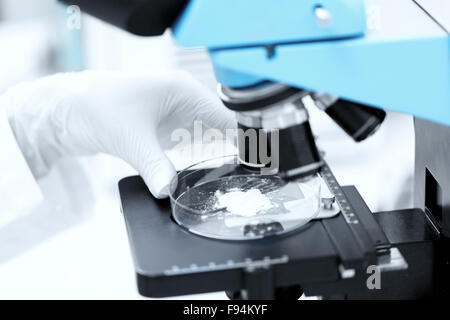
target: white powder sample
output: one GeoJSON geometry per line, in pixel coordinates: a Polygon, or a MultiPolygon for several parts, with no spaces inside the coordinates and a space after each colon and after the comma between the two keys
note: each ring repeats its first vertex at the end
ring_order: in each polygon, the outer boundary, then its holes
{"type": "Polygon", "coordinates": [[[221,208],[225,207],[231,214],[247,217],[255,216],[258,212],[269,209],[273,207],[271,200],[258,189],[251,189],[247,191],[234,191],[223,193],[217,191],[215,195],[218,200],[216,206],[216,207],[221,208]]]}

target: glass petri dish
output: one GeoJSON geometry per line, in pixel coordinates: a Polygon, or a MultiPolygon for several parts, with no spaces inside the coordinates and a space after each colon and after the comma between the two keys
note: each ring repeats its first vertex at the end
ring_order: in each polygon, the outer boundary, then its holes
{"type": "Polygon", "coordinates": [[[318,215],[320,208],[320,178],[316,175],[296,180],[286,180],[277,175],[264,175],[258,172],[250,171],[240,165],[238,157],[234,155],[217,158],[200,162],[181,171],[171,183],[170,188],[170,198],[173,219],[183,228],[195,234],[209,238],[225,240],[252,240],[286,233],[302,227],[318,215]]]}

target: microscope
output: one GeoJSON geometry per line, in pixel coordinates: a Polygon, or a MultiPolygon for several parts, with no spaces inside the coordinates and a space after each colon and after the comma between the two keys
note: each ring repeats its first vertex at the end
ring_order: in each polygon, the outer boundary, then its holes
{"type": "Polygon", "coordinates": [[[169,27],[177,43],[185,47],[205,47],[209,51],[219,85],[218,94],[226,107],[236,112],[238,128],[244,132],[256,129],[267,132],[267,140],[252,144],[245,138],[238,138],[240,164],[248,170],[257,170],[271,165],[259,157],[259,148],[273,149],[269,135],[278,132],[278,174],[288,180],[318,174],[324,181],[329,194],[326,205],[336,205],[338,214],[330,218],[311,221],[306,228],[280,236],[271,236],[249,241],[225,241],[201,237],[181,229],[171,218],[169,201],[152,199],[141,177],[128,177],[119,182],[120,197],[136,271],[139,293],[149,297],[163,297],[225,290],[231,299],[296,299],[303,294],[328,299],[415,299],[448,298],[450,287],[450,100],[450,9],[445,0],[319,0],[146,0],[113,1],[105,0],[62,0],[68,4],[77,5],[85,12],[139,36],[159,36],[169,27]],[[306,96],[330,117],[357,143],[376,133],[388,110],[414,115],[415,143],[414,208],[384,212],[371,212],[354,186],[340,186],[317,148],[304,101],[306,96]],[[371,285],[369,280],[376,272],[380,285],[371,285]]]}

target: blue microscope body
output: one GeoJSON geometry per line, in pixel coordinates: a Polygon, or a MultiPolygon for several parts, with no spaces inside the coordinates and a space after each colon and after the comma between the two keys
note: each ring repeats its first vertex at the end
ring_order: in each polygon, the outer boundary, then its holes
{"type": "Polygon", "coordinates": [[[384,1],[380,0],[325,0],[321,1],[307,0],[303,1],[291,0],[274,1],[270,0],[192,0],[173,28],[174,38],[183,47],[208,47],[219,83],[232,87],[248,86],[262,79],[268,79],[304,89],[339,96],[346,99],[388,110],[411,114],[418,117],[450,125],[450,35],[411,0],[384,1]],[[329,21],[322,23],[317,15],[317,8],[327,9],[329,21]]]}

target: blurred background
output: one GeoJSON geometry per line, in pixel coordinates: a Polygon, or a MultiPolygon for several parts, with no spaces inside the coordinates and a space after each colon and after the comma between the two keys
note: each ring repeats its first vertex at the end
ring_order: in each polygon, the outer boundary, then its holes
{"type": "MultiPolygon", "coordinates": [[[[47,201],[35,211],[25,213],[19,218],[0,228],[0,299],[27,298],[133,299],[140,298],[136,289],[134,270],[124,223],[121,213],[117,183],[121,178],[137,173],[121,160],[104,155],[81,159],[66,159],[53,169],[51,173],[39,182],[47,201]]],[[[177,69],[187,70],[211,90],[215,90],[216,84],[208,54],[202,49],[181,49],[174,44],[169,32],[160,37],[144,38],[133,36],[88,16],[81,15],[80,28],[69,28],[67,24],[74,12],[52,0],[0,0],[0,94],[16,83],[41,77],[52,73],[96,69],[118,70],[149,73],[177,69]]],[[[356,186],[373,211],[411,207],[414,138],[411,116],[391,113],[377,134],[360,144],[356,144],[329,119],[315,108],[310,106],[311,123],[319,145],[341,184],[352,184],[356,186]]],[[[226,298],[223,293],[188,298],[226,298]]]]}
{"type": "Polygon", "coordinates": [[[76,71],[84,69],[101,69],[139,71],[145,70],[149,72],[176,69],[184,69],[193,73],[206,85],[215,90],[215,80],[209,62],[209,58],[205,51],[199,49],[185,50],[177,47],[171,39],[169,32],[160,37],[146,38],[133,36],[88,16],[82,15],[79,29],[67,27],[74,12],[53,0],[28,1],[24,0],[0,0],[0,36],[2,40],[2,49],[0,53],[0,92],[8,86],[20,81],[31,79],[44,75],[62,71],[76,71]]]}

